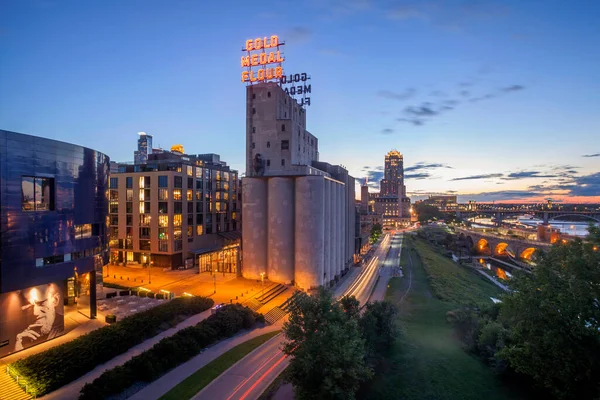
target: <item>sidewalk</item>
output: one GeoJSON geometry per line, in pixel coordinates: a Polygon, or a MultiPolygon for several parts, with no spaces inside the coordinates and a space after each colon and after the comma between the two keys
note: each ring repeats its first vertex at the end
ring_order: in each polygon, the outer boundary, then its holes
{"type": "Polygon", "coordinates": [[[175,368],[155,381],[149,384],[129,398],[127,400],[139,400],[156,399],[163,395],[201,368],[231,349],[238,345],[258,336],[281,329],[284,321],[280,321],[272,325],[267,325],[263,327],[243,332],[231,338],[222,341],[206,349],[201,353],[185,363],[175,368]]]}
{"type": "Polygon", "coordinates": [[[123,364],[135,356],[149,349],[161,340],[166,337],[172,336],[180,330],[198,323],[212,314],[210,309],[198,314],[194,315],[174,327],[163,332],[154,337],[149,339],[130,349],[126,352],[112,359],[106,363],[98,366],[93,370],[76,380],[64,386],[59,389],[39,398],[46,400],[78,399],[80,391],[86,383],[91,382],[100,376],[103,372],[107,370],[123,364]]]}
{"type": "Polygon", "coordinates": [[[506,286],[500,283],[487,274],[483,271],[481,270],[477,270],[478,272],[488,279],[493,283],[505,291],[509,291],[509,288],[506,286]]]}

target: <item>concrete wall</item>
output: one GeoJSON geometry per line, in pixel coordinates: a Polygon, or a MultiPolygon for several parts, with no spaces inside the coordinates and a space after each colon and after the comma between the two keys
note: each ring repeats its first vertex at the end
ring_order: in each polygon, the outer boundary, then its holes
{"type": "Polygon", "coordinates": [[[333,184],[330,179],[325,179],[325,185],[324,204],[325,208],[324,213],[324,276],[326,286],[335,276],[332,269],[331,234],[333,218],[331,206],[332,188],[333,184]]]}
{"type": "Polygon", "coordinates": [[[296,223],[295,250],[295,281],[297,286],[304,289],[313,289],[323,284],[324,264],[324,210],[323,206],[325,182],[323,176],[305,176],[296,178],[296,192],[295,219],[296,223]]]}
{"type": "Polygon", "coordinates": [[[290,177],[273,177],[268,180],[268,264],[267,273],[268,279],[277,282],[289,284],[294,278],[294,226],[295,191],[294,178],[290,177]]]}
{"type": "Polygon", "coordinates": [[[267,245],[268,241],[267,226],[267,207],[268,205],[267,180],[263,178],[242,178],[242,211],[244,223],[244,228],[242,234],[243,267],[242,276],[248,279],[260,279],[260,272],[266,272],[267,264],[267,245]]]}

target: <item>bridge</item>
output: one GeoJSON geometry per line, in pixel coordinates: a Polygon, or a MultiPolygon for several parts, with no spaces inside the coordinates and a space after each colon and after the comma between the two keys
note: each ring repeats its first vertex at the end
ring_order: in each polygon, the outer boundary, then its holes
{"type": "Polygon", "coordinates": [[[459,228],[455,228],[461,239],[465,240],[471,248],[476,250],[480,255],[499,256],[509,256],[516,259],[530,260],[536,251],[549,249],[552,244],[543,242],[496,235],[491,233],[481,232],[459,228]]]}
{"type": "Polygon", "coordinates": [[[489,207],[489,205],[480,205],[468,207],[470,205],[458,205],[454,207],[446,207],[439,209],[443,213],[454,213],[459,218],[466,216],[489,215],[494,216],[497,224],[500,225],[503,219],[510,215],[532,215],[542,220],[544,224],[548,224],[550,220],[558,220],[558,218],[566,217],[579,216],[591,222],[600,223],[600,210],[576,210],[570,211],[560,210],[532,209],[516,207],[489,207]]]}

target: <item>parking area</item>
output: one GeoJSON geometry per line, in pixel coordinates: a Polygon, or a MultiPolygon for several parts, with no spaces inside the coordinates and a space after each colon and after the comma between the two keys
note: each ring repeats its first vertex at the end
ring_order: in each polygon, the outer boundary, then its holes
{"type": "Polygon", "coordinates": [[[169,300],[156,299],[144,297],[132,296],[119,296],[108,299],[101,299],[97,301],[98,312],[104,315],[113,314],[117,316],[117,321],[136,313],[150,309],[169,300]]]}

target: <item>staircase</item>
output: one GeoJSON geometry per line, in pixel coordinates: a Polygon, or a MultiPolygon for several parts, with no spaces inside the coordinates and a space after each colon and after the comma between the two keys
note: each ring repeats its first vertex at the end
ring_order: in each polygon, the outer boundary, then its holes
{"type": "Polygon", "coordinates": [[[247,300],[242,304],[245,306],[249,308],[254,311],[256,311],[261,307],[264,305],[254,298],[252,298],[247,300]]]}
{"type": "Polygon", "coordinates": [[[27,400],[32,399],[32,396],[24,392],[24,391],[10,375],[6,371],[6,367],[2,365],[0,372],[0,400],[27,400]]]}
{"type": "Polygon", "coordinates": [[[295,298],[298,292],[297,290],[292,296],[279,306],[274,307],[264,315],[266,322],[271,325],[288,314],[295,298]]]}
{"type": "Polygon", "coordinates": [[[280,284],[275,284],[262,294],[259,296],[255,298],[264,305],[265,304],[272,300],[280,294],[287,290],[287,286],[280,284]]]}

